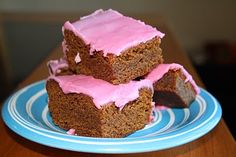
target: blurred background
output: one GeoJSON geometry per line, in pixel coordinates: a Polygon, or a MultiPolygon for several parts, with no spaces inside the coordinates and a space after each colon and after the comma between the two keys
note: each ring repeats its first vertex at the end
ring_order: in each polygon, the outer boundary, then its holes
{"type": "Polygon", "coordinates": [[[236,30],[236,1],[232,0],[208,0],[188,1],[180,0],[176,1],[170,0],[148,0],[111,1],[107,0],[99,1],[58,0],[0,0],[0,101],[1,102],[9,95],[19,82],[23,80],[51,51],[61,43],[62,39],[61,27],[66,20],[71,19],[77,19],[82,16],[101,8],[106,9],[111,8],[119,11],[126,15],[138,17],[156,17],[160,16],[164,19],[179,43],[190,58],[207,89],[219,100],[222,105],[223,111],[223,116],[232,133],[236,136],[235,118],[236,120],[234,108],[236,93],[235,91],[236,87],[236,30]]]}

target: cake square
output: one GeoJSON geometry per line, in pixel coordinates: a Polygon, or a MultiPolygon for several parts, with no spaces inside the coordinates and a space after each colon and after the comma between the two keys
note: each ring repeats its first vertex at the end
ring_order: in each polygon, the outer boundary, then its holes
{"type": "Polygon", "coordinates": [[[192,77],[182,66],[178,64],[173,63],[171,64],[161,64],[159,65],[145,77],[148,79],[152,81],[153,82],[154,92],[154,100],[157,105],[163,105],[172,108],[188,108],[191,103],[195,100],[197,94],[199,94],[200,90],[196,84],[192,77]]]}
{"type": "Polygon", "coordinates": [[[131,80],[144,75],[153,69],[158,64],[163,63],[162,51],[160,47],[161,39],[164,35],[156,29],[140,21],[123,15],[116,11],[110,9],[105,11],[101,10],[96,11],[92,14],[82,18],[74,23],[66,22],[63,27],[64,40],[62,43],[63,49],[69,65],[69,68],[77,74],[93,75],[96,78],[105,80],[113,84],[117,84],[129,82],[131,80]]]}
{"type": "Polygon", "coordinates": [[[114,85],[102,80],[96,79],[90,76],[76,75],[66,75],[64,76],[50,76],[46,84],[46,88],[48,93],[49,99],[48,106],[54,123],[60,127],[66,130],[74,129],[76,134],[82,136],[115,138],[124,137],[142,128],[149,123],[152,112],[153,105],[152,101],[153,91],[151,82],[147,80],[137,81],[133,81],[127,84],[114,85]]]}

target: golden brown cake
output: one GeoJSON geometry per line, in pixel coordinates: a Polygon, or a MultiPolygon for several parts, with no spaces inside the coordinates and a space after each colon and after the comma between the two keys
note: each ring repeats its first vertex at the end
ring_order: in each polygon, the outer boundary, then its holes
{"type": "Polygon", "coordinates": [[[154,100],[157,105],[162,105],[173,108],[185,108],[189,107],[189,106],[196,97],[196,96],[200,91],[198,87],[192,78],[192,77],[182,66],[178,64],[173,63],[171,64],[163,64],[159,65],[145,77],[148,79],[152,81],[153,82],[154,90],[154,100]]]}
{"type": "Polygon", "coordinates": [[[154,84],[155,93],[156,97],[156,103],[158,104],[167,106],[173,108],[171,107],[182,108],[187,108],[195,98],[196,96],[196,94],[190,82],[186,83],[185,82],[186,77],[182,74],[180,70],[174,71],[175,70],[171,70],[163,76],[163,78],[158,81],[154,84]]]}
{"type": "Polygon", "coordinates": [[[76,134],[82,136],[105,137],[124,137],[132,133],[137,130],[142,129],[149,121],[152,111],[152,95],[153,95],[151,82],[146,80],[142,81],[133,81],[129,84],[117,85],[113,85],[105,81],[92,78],[91,76],[73,75],[68,76],[51,76],[47,82],[46,87],[49,98],[49,109],[54,123],[65,130],[74,129],[76,134]]]}

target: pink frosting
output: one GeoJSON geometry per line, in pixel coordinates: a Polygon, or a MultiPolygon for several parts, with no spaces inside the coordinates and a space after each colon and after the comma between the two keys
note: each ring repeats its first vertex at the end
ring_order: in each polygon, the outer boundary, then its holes
{"type": "Polygon", "coordinates": [[[150,80],[144,79],[146,80],[136,81],[130,81],[129,83],[125,84],[114,85],[110,83],[103,80],[93,78],[92,76],[78,75],[57,76],[51,75],[48,79],[53,79],[58,82],[59,85],[65,94],[72,93],[82,93],[87,95],[93,98],[93,101],[96,107],[99,109],[104,105],[114,102],[117,107],[121,109],[129,102],[134,100],[138,98],[139,96],[139,89],[143,88],[145,87],[150,89],[153,90],[152,82],[150,80]]]}
{"type": "Polygon", "coordinates": [[[169,108],[167,107],[162,105],[158,105],[156,106],[157,110],[167,110],[169,108]]]}
{"type": "Polygon", "coordinates": [[[66,43],[66,41],[64,39],[62,42],[62,48],[64,55],[64,57],[66,57],[66,53],[68,50],[66,43]]]}
{"type": "MultiPolygon", "coordinates": [[[[155,37],[159,37],[161,38],[165,35],[159,31],[155,28],[140,21],[129,17],[124,16],[118,12],[111,9],[104,11],[100,9],[89,15],[81,18],[77,22],[71,23],[68,21],[65,23],[62,29],[64,35],[64,30],[67,29],[72,31],[78,36],[83,39],[86,44],[90,46],[90,54],[92,55],[94,51],[103,51],[105,56],[108,54],[120,55],[122,51],[123,51],[129,48],[137,45],[143,42],[145,42],[155,37]]],[[[65,44],[62,45],[66,46],[65,44]]]]}
{"type": "Polygon", "coordinates": [[[67,68],[68,66],[68,64],[65,58],[61,58],[58,60],[51,60],[47,63],[49,70],[49,74],[51,75],[55,75],[53,74],[59,73],[61,68],[67,68]]]}
{"type": "Polygon", "coordinates": [[[69,135],[77,135],[75,133],[75,129],[69,129],[66,133],[69,135]]]}
{"type": "Polygon", "coordinates": [[[200,93],[200,89],[199,88],[196,84],[191,75],[185,70],[183,66],[175,63],[171,63],[173,64],[161,64],[159,65],[146,76],[145,78],[153,82],[154,83],[160,79],[170,70],[176,70],[180,69],[185,76],[186,78],[185,82],[190,82],[192,85],[197,95],[198,94],[200,93]]]}
{"type": "Polygon", "coordinates": [[[81,59],[79,54],[78,52],[75,58],[75,62],[77,63],[81,62],[81,59]]]}

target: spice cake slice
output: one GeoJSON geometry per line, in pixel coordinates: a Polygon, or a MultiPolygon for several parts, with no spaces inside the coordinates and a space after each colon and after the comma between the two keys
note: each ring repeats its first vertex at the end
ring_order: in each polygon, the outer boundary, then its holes
{"type": "Polygon", "coordinates": [[[145,24],[145,23],[123,15],[116,11],[110,9],[105,11],[101,10],[96,11],[90,15],[81,18],[77,21],[73,23],[65,22],[63,29],[64,40],[62,44],[64,52],[69,64],[69,68],[77,74],[93,75],[96,78],[105,80],[113,84],[117,84],[129,82],[131,80],[144,75],[153,69],[158,64],[163,63],[162,51],[160,47],[161,39],[164,35],[155,28],[145,24]]]}
{"type": "Polygon", "coordinates": [[[187,108],[196,97],[196,96],[200,91],[198,87],[192,78],[192,77],[181,65],[173,63],[174,64],[161,64],[159,65],[152,71],[146,76],[146,79],[152,80],[154,88],[155,101],[157,105],[162,105],[170,107],[183,108],[187,108]]]}
{"type": "Polygon", "coordinates": [[[152,110],[152,105],[153,87],[151,81],[147,80],[136,81],[132,81],[126,84],[114,85],[103,80],[93,78],[92,76],[78,75],[69,75],[59,76],[51,75],[48,79],[46,86],[49,98],[48,106],[54,123],[65,130],[74,129],[76,134],[81,136],[104,137],[115,138],[124,137],[144,127],[149,122],[152,110]]]}

